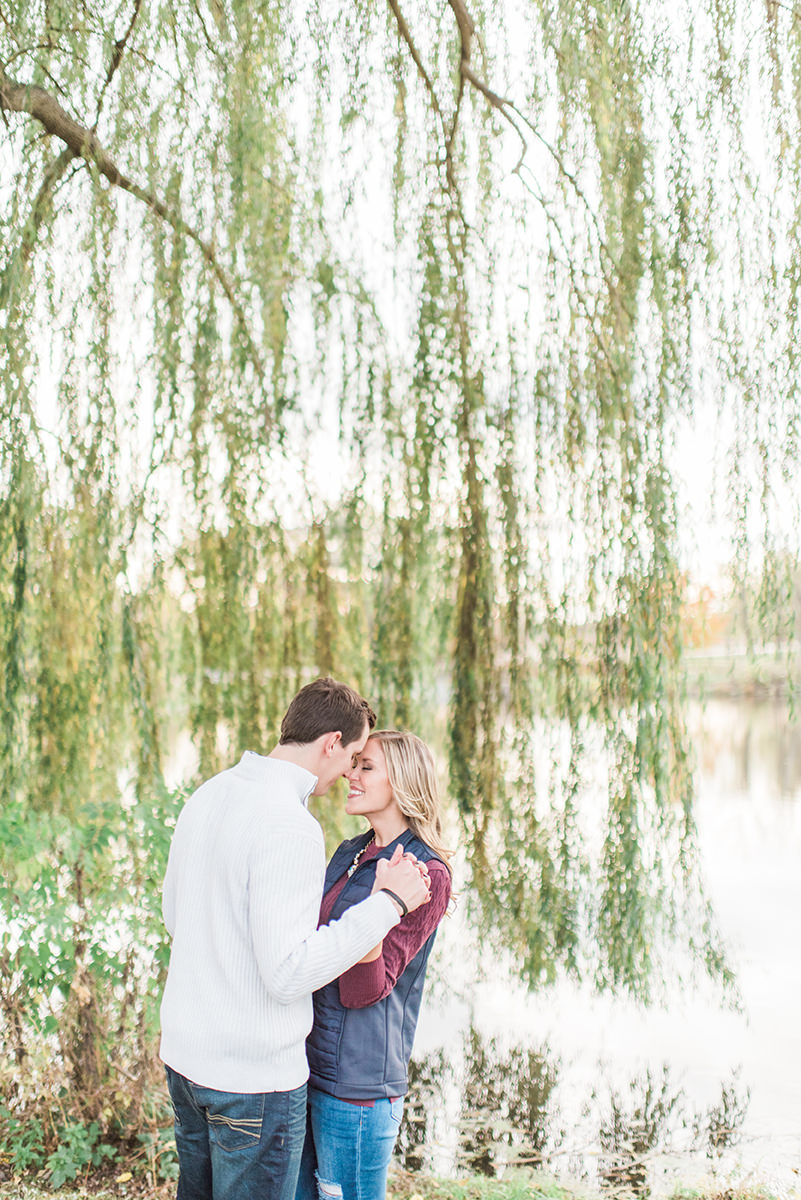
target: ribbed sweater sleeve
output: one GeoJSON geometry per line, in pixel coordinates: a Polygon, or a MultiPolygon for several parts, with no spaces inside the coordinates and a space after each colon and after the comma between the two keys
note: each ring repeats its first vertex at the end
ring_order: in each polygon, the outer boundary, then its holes
{"type": "Polygon", "coordinates": [[[321,886],[318,872],[308,870],[321,850],[315,838],[296,837],[291,842],[256,851],[253,855],[249,873],[250,879],[249,910],[255,951],[261,975],[267,989],[279,1003],[288,1004],[322,986],[351,966],[378,943],[400,921],[395,905],[385,893],[379,893],[351,908],[336,922],[317,929],[321,886]]]}

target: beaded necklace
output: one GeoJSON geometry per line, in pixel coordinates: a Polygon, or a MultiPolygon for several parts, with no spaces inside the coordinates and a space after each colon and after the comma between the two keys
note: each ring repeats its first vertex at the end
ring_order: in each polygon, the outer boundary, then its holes
{"type": "Polygon", "coordinates": [[[356,869],[362,856],[375,839],[375,832],[373,832],[371,836],[362,848],[355,855],[350,866],[347,871],[347,876],[349,879],[356,869]]]}

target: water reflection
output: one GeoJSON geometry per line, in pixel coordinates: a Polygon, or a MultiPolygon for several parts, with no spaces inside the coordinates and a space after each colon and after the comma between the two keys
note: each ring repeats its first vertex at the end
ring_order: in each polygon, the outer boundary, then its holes
{"type": "Polygon", "coordinates": [[[703,1112],[694,1110],[664,1065],[661,1074],[648,1071],[632,1079],[624,1090],[593,1088],[583,1107],[580,1127],[565,1130],[557,1098],[561,1064],[546,1045],[535,1049],[518,1046],[501,1052],[495,1039],[484,1039],[475,1028],[468,1029],[459,1053],[446,1056],[441,1049],[411,1064],[409,1092],[395,1156],[406,1171],[443,1170],[442,1151],[447,1147],[449,1158],[445,1171],[497,1177],[509,1166],[529,1165],[559,1171],[567,1165],[571,1173],[616,1191],[644,1197],[650,1193],[659,1163],[666,1156],[701,1151],[713,1160],[736,1143],[747,1113],[749,1095],[735,1077],[721,1084],[721,1100],[703,1112]]]}
{"type": "MultiPolygon", "coordinates": [[[[718,994],[701,979],[695,987],[679,981],[683,963],[665,962],[665,1004],[645,1010],[624,996],[601,995],[561,977],[552,988],[529,992],[516,978],[514,964],[476,934],[465,904],[443,925],[429,972],[429,987],[418,1033],[419,1068],[427,1068],[424,1050],[444,1050],[443,1070],[427,1072],[427,1098],[419,1100],[426,1124],[413,1144],[417,1163],[438,1174],[455,1173],[468,1157],[497,1173],[523,1149],[525,1124],[541,1133],[526,1143],[551,1172],[599,1179],[601,1169],[623,1175],[641,1155],[652,1191],[705,1184],[711,1168],[717,1176],[747,1173],[773,1191],[797,1187],[801,1147],[801,1033],[798,1018],[801,972],[801,728],[776,705],[717,700],[688,713],[695,746],[699,851],[708,894],[731,957],[743,1001],[742,1009],[721,1009],[718,994]],[[515,1043],[533,1048],[556,1080],[533,1120],[523,1120],[515,1064],[497,1050],[515,1043]],[[468,1083],[471,1073],[490,1080],[483,1095],[494,1116],[486,1121],[468,1083]],[[496,1043],[492,1067],[485,1064],[471,1026],[496,1043]],[[635,1126],[633,1135],[623,1132],[624,1119],[635,1126]]],[[[643,1173],[628,1170],[630,1187],[643,1173]]]]}
{"type": "Polygon", "coordinates": [[[706,1110],[702,1117],[696,1120],[694,1127],[696,1147],[703,1148],[709,1161],[722,1157],[725,1152],[739,1143],[747,1114],[750,1100],[750,1088],[739,1089],[737,1085],[739,1073],[735,1073],[731,1083],[724,1082],[721,1086],[721,1098],[719,1103],[706,1110]]]}
{"type": "Polygon", "coordinates": [[[555,1144],[551,1106],[551,1099],[558,1073],[558,1063],[549,1061],[547,1049],[540,1051],[518,1048],[506,1055],[500,1055],[494,1040],[483,1041],[475,1029],[470,1029],[467,1039],[464,1076],[461,1094],[458,1155],[460,1166],[472,1173],[495,1177],[499,1165],[509,1163],[541,1165],[546,1145],[555,1144]]]}
{"type": "Polygon", "coordinates": [[[721,793],[761,794],[769,799],[788,801],[801,797],[801,723],[790,712],[786,701],[753,703],[742,700],[711,700],[705,705],[689,704],[688,715],[701,775],[701,787],[711,785],[721,793]]]}
{"type": "Polygon", "coordinates": [[[440,1098],[448,1068],[443,1050],[439,1050],[420,1061],[412,1059],[409,1066],[409,1088],[404,1107],[404,1113],[395,1149],[395,1156],[406,1171],[419,1172],[430,1169],[430,1151],[434,1138],[432,1127],[434,1114],[440,1107],[440,1098]]]}
{"type": "MultiPolygon", "coordinates": [[[[648,1194],[649,1165],[655,1153],[673,1149],[675,1126],[684,1099],[682,1091],[672,1088],[669,1069],[665,1066],[660,1080],[656,1080],[649,1069],[642,1078],[631,1080],[627,1097],[613,1091],[610,1095],[606,1115],[602,1116],[598,1131],[598,1139],[602,1152],[598,1161],[598,1179],[601,1186],[641,1196],[648,1194]]],[[[599,1101],[598,1093],[593,1093],[593,1100],[599,1101]]]]}

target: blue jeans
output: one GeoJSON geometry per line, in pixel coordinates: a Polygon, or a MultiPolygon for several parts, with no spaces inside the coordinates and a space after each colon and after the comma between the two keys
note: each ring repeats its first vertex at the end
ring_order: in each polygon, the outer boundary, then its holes
{"type": "Polygon", "coordinates": [[[309,1087],[307,1129],[299,1180],[295,1200],[384,1200],[388,1170],[403,1111],[403,1099],[376,1099],[374,1107],[357,1106],[309,1087]]]}
{"type": "Polygon", "coordinates": [[[230,1093],[199,1086],[167,1066],[166,1072],[175,1118],[175,1136],[179,1160],[178,1200],[285,1200],[293,1200],[304,1139],[306,1114],[306,1084],[292,1091],[265,1093],[230,1093]]]}

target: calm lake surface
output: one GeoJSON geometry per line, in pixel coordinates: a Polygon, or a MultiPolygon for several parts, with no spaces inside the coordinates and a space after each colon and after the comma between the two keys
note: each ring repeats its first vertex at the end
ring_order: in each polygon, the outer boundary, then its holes
{"type": "Polygon", "coordinates": [[[414,1077],[398,1148],[398,1159],[408,1167],[450,1173],[460,1170],[502,1174],[508,1161],[541,1161],[549,1171],[662,1191],[715,1176],[721,1182],[762,1182],[786,1194],[801,1184],[801,727],[788,721],[786,703],[713,699],[690,710],[697,762],[697,820],[705,881],[741,992],[742,1012],[721,1008],[715,996],[699,992],[673,994],[664,1007],[649,1009],[564,982],[540,994],[529,994],[485,945],[479,949],[462,913],[447,920],[435,952],[415,1046],[414,1077]]]}

